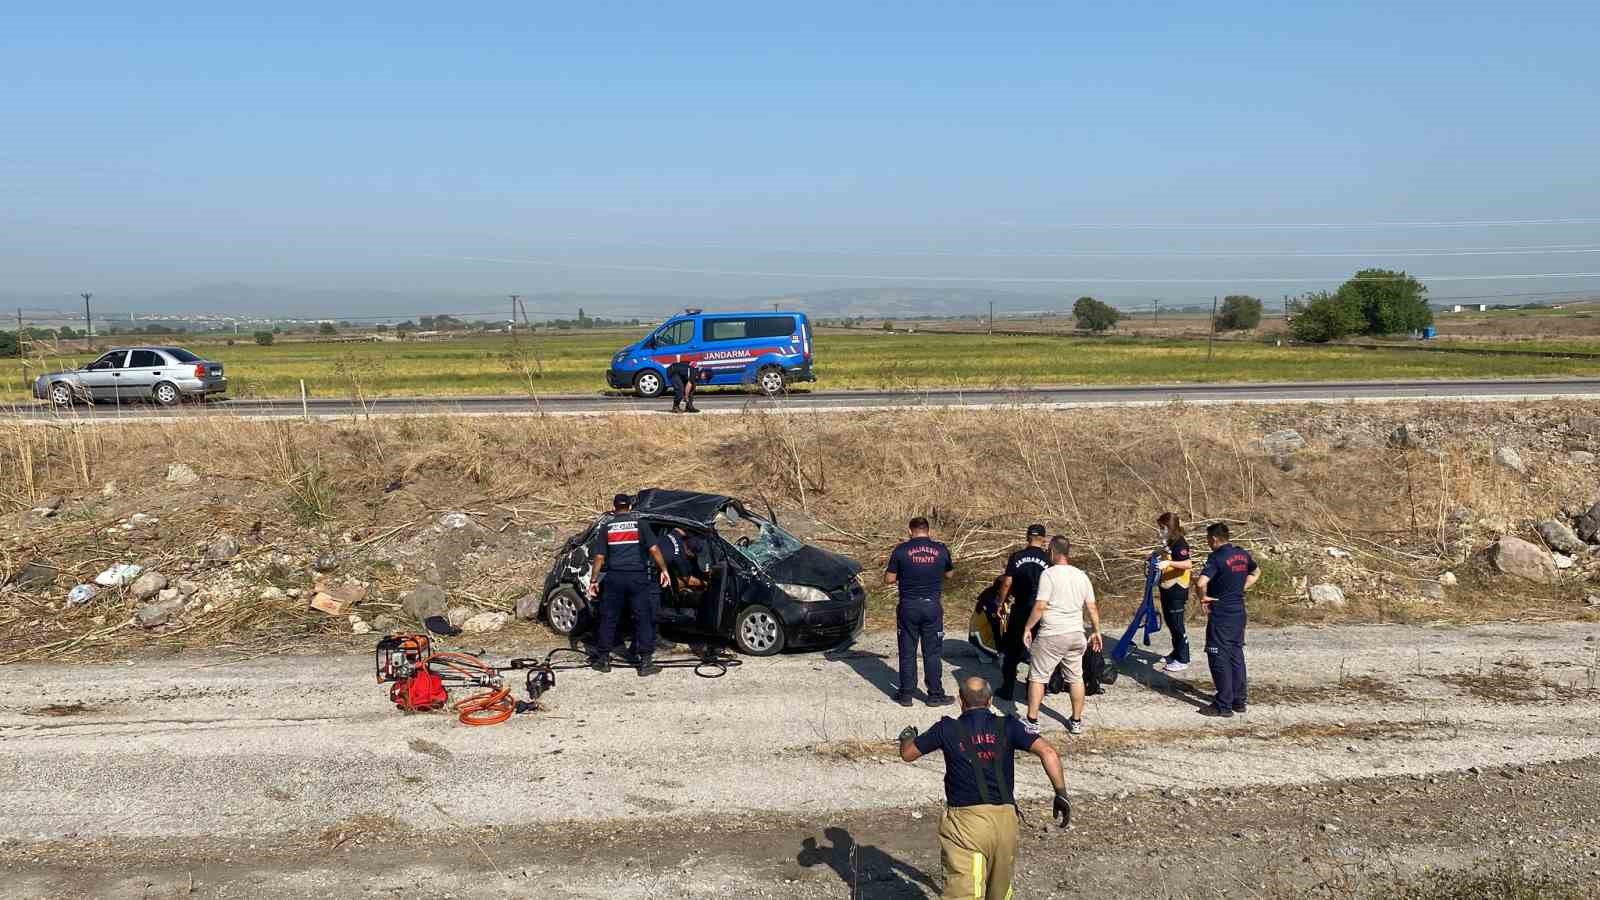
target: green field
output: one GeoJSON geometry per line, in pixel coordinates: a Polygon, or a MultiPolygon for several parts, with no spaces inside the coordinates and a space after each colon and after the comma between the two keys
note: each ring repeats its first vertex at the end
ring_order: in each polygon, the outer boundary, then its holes
{"type": "MultiPolygon", "coordinates": [[[[1243,382],[1600,375],[1600,360],[1575,360],[1342,348],[1294,348],[1242,342],[1218,343],[1209,362],[1204,341],[824,332],[816,336],[817,389],[1001,388],[1050,384],[1119,384],[1185,382],[1243,382]]],[[[314,397],[405,395],[460,395],[603,392],[609,357],[639,332],[523,337],[515,347],[507,336],[465,338],[451,341],[340,344],[282,341],[270,347],[196,339],[185,342],[192,350],[226,364],[234,397],[298,397],[300,378],[314,397]]],[[[0,389],[10,399],[23,398],[32,373],[68,365],[73,359],[58,357],[32,361],[28,376],[17,359],[0,361],[0,389]]]]}

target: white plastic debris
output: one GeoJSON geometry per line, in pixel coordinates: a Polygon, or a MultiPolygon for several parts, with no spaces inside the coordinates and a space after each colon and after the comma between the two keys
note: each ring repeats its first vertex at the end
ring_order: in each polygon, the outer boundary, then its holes
{"type": "Polygon", "coordinates": [[[142,571],[142,567],[136,564],[122,563],[114,565],[102,572],[94,578],[95,583],[103,587],[123,587],[138,578],[142,571]]]}
{"type": "Polygon", "coordinates": [[[92,584],[79,584],[68,592],[66,600],[67,606],[74,607],[83,605],[91,601],[97,595],[98,589],[92,584]]]}

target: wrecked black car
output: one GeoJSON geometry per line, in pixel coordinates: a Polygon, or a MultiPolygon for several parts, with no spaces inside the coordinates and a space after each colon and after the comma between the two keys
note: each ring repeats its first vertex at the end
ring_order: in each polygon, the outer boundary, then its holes
{"type": "MultiPolygon", "coordinates": [[[[850,559],[800,541],[773,522],[749,512],[739,501],[726,496],[648,488],[637,495],[633,510],[662,536],[679,527],[698,551],[698,575],[689,586],[678,580],[663,590],[658,622],[663,630],[697,640],[729,642],[746,655],[768,656],[786,649],[827,649],[851,642],[864,627],[866,593],[860,577],[861,567],[850,559]]],[[[591,540],[604,517],[568,539],[545,580],[540,614],[558,634],[573,636],[591,627],[595,616],[588,594],[591,540]]]]}

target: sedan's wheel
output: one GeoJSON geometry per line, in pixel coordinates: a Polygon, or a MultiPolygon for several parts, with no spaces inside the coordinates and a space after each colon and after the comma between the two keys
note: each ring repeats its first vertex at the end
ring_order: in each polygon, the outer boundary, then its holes
{"type": "Polygon", "coordinates": [[[52,403],[57,406],[68,407],[72,405],[75,398],[71,387],[65,382],[55,382],[49,390],[49,396],[52,403]]]}
{"type": "Polygon", "coordinates": [[[159,404],[169,407],[178,405],[182,399],[182,394],[174,384],[163,382],[156,385],[154,389],[154,397],[159,404]]]}
{"type": "Polygon", "coordinates": [[[640,374],[635,381],[636,392],[642,397],[649,398],[655,398],[661,396],[664,391],[665,385],[660,375],[653,371],[647,371],[640,374]]]}
{"type": "Polygon", "coordinates": [[[758,375],[757,384],[762,393],[770,397],[783,393],[786,387],[786,379],[781,369],[771,366],[762,369],[758,375]]]}
{"type": "Polygon", "coordinates": [[[768,656],[778,653],[784,645],[784,634],[781,623],[769,607],[757,605],[745,608],[736,618],[734,639],[741,653],[754,656],[768,656]]]}
{"type": "Polygon", "coordinates": [[[586,603],[576,589],[569,585],[560,585],[545,600],[545,614],[553,631],[563,636],[570,636],[576,629],[586,603]]]}

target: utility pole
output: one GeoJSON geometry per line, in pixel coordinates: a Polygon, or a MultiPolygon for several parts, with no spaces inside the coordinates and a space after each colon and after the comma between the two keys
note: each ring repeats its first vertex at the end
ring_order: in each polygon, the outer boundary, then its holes
{"type": "Polygon", "coordinates": [[[92,351],[94,348],[91,311],[90,306],[90,301],[92,296],[92,292],[85,292],[80,295],[83,299],[85,304],[86,334],[86,338],[88,349],[92,351]]]}
{"type": "Polygon", "coordinates": [[[990,300],[989,304],[988,327],[988,335],[992,336],[994,328],[994,302],[990,300]]]}
{"type": "Polygon", "coordinates": [[[1160,303],[1159,298],[1154,300],[1154,306],[1153,329],[1159,327],[1159,307],[1160,303]]]}
{"type": "Polygon", "coordinates": [[[1218,298],[1214,294],[1211,316],[1210,327],[1208,335],[1208,364],[1212,360],[1215,331],[1215,318],[1218,298]]]}
{"type": "Polygon", "coordinates": [[[16,331],[19,359],[23,360],[23,366],[26,370],[27,364],[27,355],[26,350],[27,340],[27,336],[24,329],[24,321],[22,308],[18,306],[17,313],[17,331],[16,331]]]}
{"type": "Polygon", "coordinates": [[[509,294],[512,306],[511,310],[510,329],[514,344],[517,342],[516,327],[516,321],[518,305],[520,300],[520,295],[516,294],[509,294]]]}
{"type": "Polygon", "coordinates": [[[1283,317],[1286,322],[1289,318],[1289,296],[1286,292],[1283,296],[1283,317]]]}

